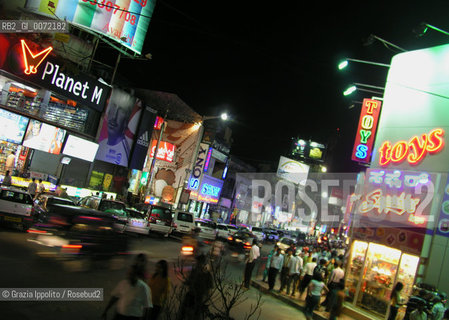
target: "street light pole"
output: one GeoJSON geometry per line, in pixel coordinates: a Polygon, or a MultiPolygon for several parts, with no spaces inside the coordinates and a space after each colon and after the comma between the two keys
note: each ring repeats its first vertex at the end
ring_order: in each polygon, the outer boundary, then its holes
{"type": "Polygon", "coordinates": [[[388,64],[382,63],[369,61],[357,59],[347,58],[344,59],[344,60],[340,62],[338,66],[339,70],[341,70],[347,67],[349,63],[347,62],[349,61],[372,65],[377,66],[385,67],[389,68],[391,66],[388,64]]]}

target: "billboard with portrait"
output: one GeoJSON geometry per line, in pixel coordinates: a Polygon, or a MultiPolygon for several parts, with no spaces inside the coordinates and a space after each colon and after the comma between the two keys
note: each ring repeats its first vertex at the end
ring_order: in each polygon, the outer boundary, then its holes
{"type": "Polygon", "coordinates": [[[156,0],[114,0],[110,1],[104,0],[91,1],[85,0],[31,0],[26,2],[25,8],[35,13],[53,18],[58,17],[63,20],[68,21],[75,25],[87,28],[111,38],[126,47],[139,54],[141,53],[145,37],[155,5],[156,0]]]}
{"type": "Polygon", "coordinates": [[[66,133],[66,130],[41,122],[37,120],[30,120],[23,142],[23,146],[42,151],[54,154],[60,154],[66,133]]]}
{"type": "Polygon", "coordinates": [[[29,120],[28,118],[2,109],[0,109],[0,123],[2,124],[0,127],[0,139],[6,141],[14,143],[19,144],[21,143],[27,127],[29,120]]]}
{"type": "Polygon", "coordinates": [[[326,145],[314,141],[301,139],[294,139],[292,145],[291,151],[291,155],[295,158],[301,158],[318,161],[320,162],[324,161],[326,149],[326,145]]]}
{"type": "Polygon", "coordinates": [[[95,159],[127,167],[129,163],[130,151],[132,147],[137,129],[142,109],[142,105],[140,100],[136,100],[136,98],[126,91],[114,87],[111,93],[103,121],[98,142],[99,146],[95,159]]]}

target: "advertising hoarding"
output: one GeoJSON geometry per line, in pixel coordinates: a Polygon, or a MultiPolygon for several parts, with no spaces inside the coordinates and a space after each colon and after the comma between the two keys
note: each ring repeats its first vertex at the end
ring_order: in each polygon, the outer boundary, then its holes
{"type": "Polygon", "coordinates": [[[446,66],[449,53],[449,44],[435,47],[401,53],[393,56],[386,83],[381,116],[379,122],[371,167],[393,168],[407,170],[425,170],[435,172],[449,172],[449,151],[444,142],[446,138],[444,132],[449,131],[449,110],[447,106],[449,94],[449,70],[446,66]],[[436,134],[443,143],[440,149],[436,150],[427,142],[432,141],[439,144],[436,134]],[[388,148],[394,151],[389,158],[388,148]],[[438,130],[441,134],[437,133],[433,130],[438,130]]]}
{"type": "Polygon", "coordinates": [[[362,105],[361,113],[360,115],[358,127],[356,132],[356,136],[353,150],[351,160],[364,163],[369,163],[371,160],[372,151],[375,138],[377,125],[381,109],[381,102],[376,100],[368,99],[364,99],[362,105]]]}
{"type": "Polygon", "coordinates": [[[148,150],[150,138],[152,135],[153,129],[150,124],[155,123],[156,115],[156,111],[147,106],[142,110],[143,113],[141,117],[136,142],[134,146],[131,158],[130,167],[132,169],[142,170],[144,166],[148,150]]]}
{"type": "Polygon", "coordinates": [[[98,144],[78,137],[73,135],[69,135],[66,142],[62,153],[66,155],[70,156],[91,162],[94,160],[98,148],[98,144]]]}
{"type": "MultiPolygon", "coordinates": [[[[172,144],[164,141],[160,141],[158,150],[156,155],[156,159],[163,160],[163,161],[172,162],[174,157],[175,147],[176,146],[172,144]]],[[[157,140],[153,140],[151,145],[150,156],[150,157],[154,157],[156,147],[157,143],[157,140]]]]}
{"type": "Polygon", "coordinates": [[[309,170],[309,166],[303,163],[281,156],[280,159],[277,174],[278,177],[286,180],[296,184],[303,185],[303,187],[306,183],[309,170]]]}
{"type": "Polygon", "coordinates": [[[79,26],[84,27],[104,35],[114,40],[135,52],[140,54],[153,11],[155,6],[155,0],[114,0],[110,1],[102,0],[95,1],[81,0],[56,0],[52,1],[44,0],[31,0],[26,3],[25,8],[35,13],[49,17],[54,20],[55,16],[79,26]]]}
{"type": "Polygon", "coordinates": [[[98,142],[99,146],[96,156],[96,159],[115,164],[127,167],[130,155],[130,151],[134,141],[134,137],[137,130],[137,126],[139,122],[141,111],[141,102],[127,92],[118,88],[114,88],[111,93],[110,97],[103,121],[98,142]]]}
{"type": "Polygon", "coordinates": [[[309,140],[299,139],[294,139],[292,144],[291,155],[296,158],[303,158],[318,161],[324,161],[325,154],[326,150],[326,145],[313,141],[309,140]]]}
{"type": "Polygon", "coordinates": [[[219,200],[221,191],[224,181],[207,175],[203,175],[200,188],[198,190],[198,201],[216,204],[219,200]]]}
{"type": "Polygon", "coordinates": [[[1,122],[0,131],[0,139],[6,141],[18,144],[21,144],[26,129],[29,121],[29,118],[1,109],[0,110],[0,124],[1,122]]]}
{"type": "Polygon", "coordinates": [[[66,134],[66,130],[50,125],[41,122],[37,120],[30,120],[23,142],[23,146],[42,151],[54,154],[60,154],[63,142],[66,134]]]}

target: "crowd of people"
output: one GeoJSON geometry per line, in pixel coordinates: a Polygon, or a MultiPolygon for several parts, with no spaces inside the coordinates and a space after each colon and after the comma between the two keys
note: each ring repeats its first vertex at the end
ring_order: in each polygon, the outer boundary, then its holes
{"type": "Polygon", "coordinates": [[[268,283],[268,291],[274,291],[276,282],[279,278],[280,285],[277,292],[295,298],[298,292],[298,298],[306,301],[305,313],[307,318],[311,319],[313,315],[313,311],[320,306],[324,308],[329,314],[329,319],[335,319],[341,312],[342,306],[344,299],[344,274],[343,265],[345,257],[345,248],[341,246],[334,248],[310,248],[308,247],[296,248],[293,243],[288,249],[284,250],[275,245],[268,255],[263,276],[263,281],[268,283]],[[321,301],[324,294],[325,300],[321,301]]]}

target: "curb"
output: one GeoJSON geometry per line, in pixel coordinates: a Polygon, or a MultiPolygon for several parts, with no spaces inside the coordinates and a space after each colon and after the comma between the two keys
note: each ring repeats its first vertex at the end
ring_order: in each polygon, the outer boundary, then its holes
{"type": "MultiPolygon", "coordinates": [[[[283,295],[278,293],[274,291],[268,291],[260,282],[259,284],[260,281],[251,280],[251,284],[252,286],[260,291],[265,294],[268,294],[297,309],[302,312],[304,312],[305,308],[305,307],[298,302],[295,301],[295,300],[283,295]]],[[[323,316],[323,315],[318,313],[315,311],[313,315],[313,319],[318,320],[328,320],[328,317],[323,316]]]]}

